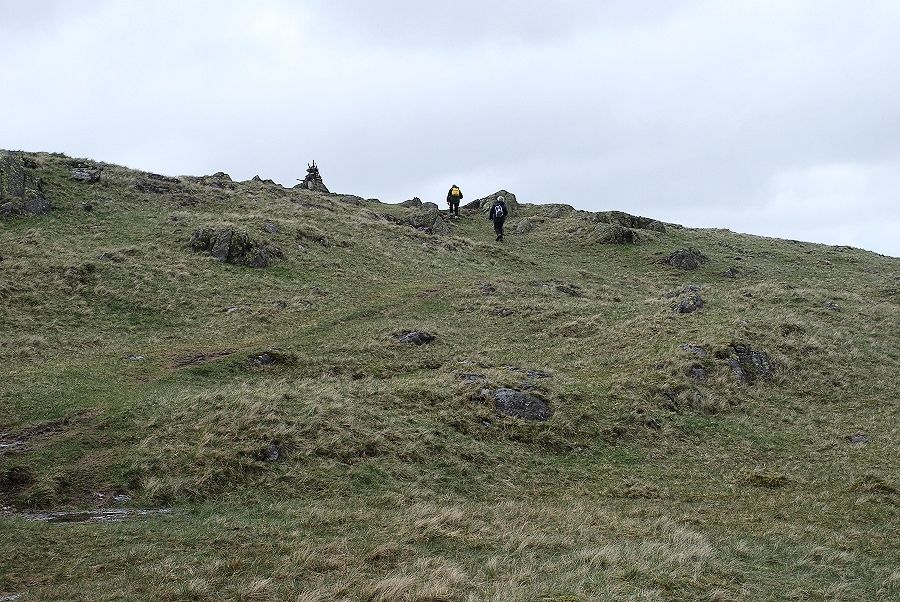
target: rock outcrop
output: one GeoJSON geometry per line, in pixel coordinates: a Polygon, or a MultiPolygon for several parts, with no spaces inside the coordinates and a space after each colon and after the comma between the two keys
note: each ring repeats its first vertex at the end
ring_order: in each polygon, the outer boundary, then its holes
{"type": "Polygon", "coordinates": [[[724,359],[730,367],[734,376],[740,381],[747,384],[752,384],[759,379],[768,380],[773,377],[775,370],[774,363],[766,352],[755,350],[748,344],[742,343],[733,343],[727,348],[716,353],[718,359],[724,359]]]}
{"type": "Polygon", "coordinates": [[[437,337],[433,334],[425,331],[409,330],[404,330],[394,333],[392,336],[397,342],[419,346],[433,342],[437,337]]]}
{"type": "Polygon", "coordinates": [[[206,252],[219,261],[255,268],[267,267],[270,263],[271,257],[281,257],[282,253],[277,248],[254,240],[245,232],[225,227],[203,227],[195,230],[189,242],[191,249],[197,252],[206,252]]]}
{"type": "Polygon", "coordinates": [[[595,213],[592,217],[593,221],[612,224],[617,224],[626,228],[650,230],[662,233],[666,231],[665,224],[653,219],[640,216],[636,216],[620,211],[607,211],[595,213]]]}
{"type": "Polygon", "coordinates": [[[435,203],[423,203],[418,207],[414,207],[410,215],[400,222],[404,224],[430,234],[446,235],[450,233],[450,226],[442,216],[440,211],[435,203]]]}
{"type": "Polygon", "coordinates": [[[699,251],[691,248],[676,250],[664,259],[664,263],[681,269],[690,270],[696,269],[707,262],[708,258],[699,251]]]}
{"type": "Polygon", "coordinates": [[[597,241],[602,244],[633,244],[637,241],[637,237],[634,231],[630,228],[624,227],[616,223],[609,223],[597,226],[594,233],[597,241]]]}
{"type": "Polygon", "coordinates": [[[462,207],[466,209],[487,211],[498,197],[503,197],[508,210],[511,213],[517,209],[518,205],[515,194],[509,192],[505,190],[500,190],[484,198],[473,200],[462,207]]]}
{"type": "Polygon", "coordinates": [[[159,194],[165,194],[174,192],[179,189],[180,181],[178,178],[170,177],[154,173],[147,173],[142,177],[138,177],[133,184],[138,191],[146,193],[159,194]]]}
{"type": "Polygon", "coordinates": [[[44,195],[42,179],[36,174],[38,166],[35,162],[24,157],[21,153],[5,152],[0,152],[0,217],[9,217],[45,214],[51,210],[51,205],[44,195]]]}
{"type": "Polygon", "coordinates": [[[541,421],[549,420],[553,414],[553,410],[545,400],[533,394],[506,388],[501,388],[496,391],[493,396],[495,408],[499,413],[509,416],[526,420],[541,421]]]}

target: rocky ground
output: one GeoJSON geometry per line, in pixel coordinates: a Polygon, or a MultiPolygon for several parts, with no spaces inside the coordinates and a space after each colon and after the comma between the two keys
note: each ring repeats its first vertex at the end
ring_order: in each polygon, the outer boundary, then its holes
{"type": "Polygon", "coordinates": [[[453,220],[440,205],[417,199],[394,204],[327,191],[327,167],[308,165],[306,179],[290,189],[259,176],[241,183],[224,174],[172,177],[54,154],[2,152],[0,161],[0,539],[0,600],[641,600],[893,600],[900,597],[900,419],[900,260],[853,249],[687,228],[617,211],[585,212],[563,204],[527,205],[505,189],[473,201],[453,220]],[[497,243],[483,210],[502,194],[511,210],[505,243],[497,243]]]}

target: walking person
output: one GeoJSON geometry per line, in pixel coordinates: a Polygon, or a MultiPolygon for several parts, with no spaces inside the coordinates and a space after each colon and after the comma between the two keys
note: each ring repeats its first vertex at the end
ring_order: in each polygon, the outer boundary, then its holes
{"type": "Polygon", "coordinates": [[[450,210],[450,214],[458,218],[459,216],[459,209],[460,201],[463,197],[461,190],[455,183],[448,191],[447,200],[450,210]]]}
{"type": "Polygon", "coordinates": [[[496,241],[503,241],[503,226],[508,213],[504,198],[503,196],[497,196],[489,211],[488,219],[493,221],[494,229],[497,236],[496,241]]]}

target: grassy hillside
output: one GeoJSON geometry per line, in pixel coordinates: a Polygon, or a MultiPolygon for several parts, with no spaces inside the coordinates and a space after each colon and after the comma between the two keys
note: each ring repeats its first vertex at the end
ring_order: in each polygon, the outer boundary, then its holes
{"type": "Polygon", "coordinates": [[[500,244],[479,211],[466,211],[445,236],[407,226],[433,220],[427,209],[217,177],[166,180],[107,164],[98,183],[74,180],[72,166],[97,166],[58,155],[29,154],[30,168],[53,207],[51,213],[0,220],[0,593],[24,593],[20,600],[553,600],[897,600],[900,591],[900,261],[860,250],[653,224],[627,230],[608,223],[628,217],[574,211],[562,206],[519,205],[500,244]],[[203,227],[241,231],[272,260],[267,268],[224,263],[190,246],[193,233],[203,227]],[[117,507],[174,509],[171,513],[111,523],[51,523],[31,520],[37,511],[117,507]],[[532,393],[553,412],[547,421],[504,416],[493,399],[501,387],[532,393]],[[680,249],[695,249],[709,260],[694,271],[664,261],[680,249]],[[399,342],[394,334],[421,329],[437,337],[423,346],[399,342]],[[705,305],[687,314],[674,307],[699,295],[705,305]],[[624,234],[633,244],[602,244],[624,234]]]}

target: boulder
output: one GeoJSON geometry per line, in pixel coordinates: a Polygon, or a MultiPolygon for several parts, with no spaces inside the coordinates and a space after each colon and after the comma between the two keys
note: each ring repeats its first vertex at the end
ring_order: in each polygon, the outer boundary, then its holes
{"type": "Polygon", "coordinates": [[[637,239],[634,230],[622,226],[618,224],[604,224],[595,228],[594,235],[597,241],[601,244],[634,244],[637,239]]]}
{"type": "Polygon", "coordinates": [[[179,189],[180,181],[178,178],[168,177],[160,174],[148,173],[142,177],[138,177],[133,184],[134,188],[141,192],[156,194],[164,194],[173,192],[179,189]]]}
{"type": "Polygon", "coordinates": [[[511,213],[517,209],[518,205],[515,194],[509,192],[505,190],[500,190],[484,198],[473,200],[462,208],[476,210],[487,211],[498,197],[503,197],[508,210],[511,213]]]}
{"type": "Polygon", "coordinates": [[[773,377],[775,370],[774,364],[766,352],[754,350],[749,344],[739,343],[732,343],[729,347],[717,353],[717,358],[725,360],[730,367],[734,376],[739,380],[747,384],[752,384],[759,379],[768,380],[773,377]]]}
{"type": "Polygon", "coordinates": [[[446,235],[450,233],[450,225],[442,216],[436,205],[432,203],[423,203],[420,208],[411,211],[410,215],[400,222],[404,224],[423,231],[430,234],[446,235]]]}
{"type": "Polygon", "coordinates": [[[553,204],[547,204],[541,205],[539,215],[550,218],[559,218],[574,212],[575,210],[572,206],[565,204],[551,203],[553,204]]]}
{"type": "Polygon", "coordinates": [[[707,262],[708,258],[699,251],[691,248],[678,250],[670,254],[663,262],[674,267],[687,270],[694,270],[707,262]]]}
{"type": "Polygon", "coordinates": [[[392,335],[397,342],[407,344],[413,344],[417,346],[430,343],[436,339],[435,335],[425,331],[407,330],[403,330],[392,335]]]}
{"type": "Polygon", "coordinates": [[[217,172],[211,175],[202,176],[196,179],[197,182],[203,185],[221,189],[235,189],[236,185],[228,174],[224,172],[217,172]]]}
{"type": "Polygon", "coordinates": [[[534,394],[505,388],[500,388],[493,395],[495,409],[500,413],[509,416],[522,419],[536,421],[545,421],[550,419],[554,412],[547,402],[534,394]]]}
{"type": "Polygon", "coordinates": [[[723,271],[722,275],[724,278],[728,278],[732,279],[737,278],[739,273],[737,267],[731,266],[724,271],[723,271]]]}
{"type": "Polygon", "coordinates": [[[674,309],[676,313],[683,314],[691,313],[703,307],[704,305],[704,301],[698,292],[692,292],[680,300],[675,304],[674,309]]]}
{"type": "Polygon", "coordinates": [[[534,229],[535,225],[535,221],[530,219],[521,219],[516,225],[513,230],[514,233],[518,235],[526,234],[530,232],[534,229]]]}
{"type": "Polygon", "coordinates": [[[0,217],[12,217],[45,214],[52,209],[50,202],[44,196],[42,179],[37,175],[37,164],[31,160],[27,162],[21,153],[0,152],[0,217]]]}
{"type": "Polygon", "coordinates": [[[399,203],[399,205],[405,207],[410,208],[421,207],[423,203],[419,197],[412,197],[414,198],[399,203]]]}
{"type": "Polygon", "coordinates": [[[593,221],[604,223],[615,224],[628,228],[650,230],[662,233],[666,231],[665,224],[653,219],[640,216],[636,216],[620,211],[606,211],[593,214],[593,221]]]}
{"type": "Polygon", "coordinates": [[[283,256],[277,248],[254,241],[246,232],[240,231],[225,227],[203,227],[195,230],[189,242],[191,248],[196,252],[207,252],[218,261],[255,268],[267,267],[270,262],[270,256],[283,256]]]}
{"type": "Polygon", "coordinates": [[[101,174],[101,170],[97,168],[78,168],[71,171],[71,178],[74,180],[86,183],[95,183],[100,181],[101,174]]]}

